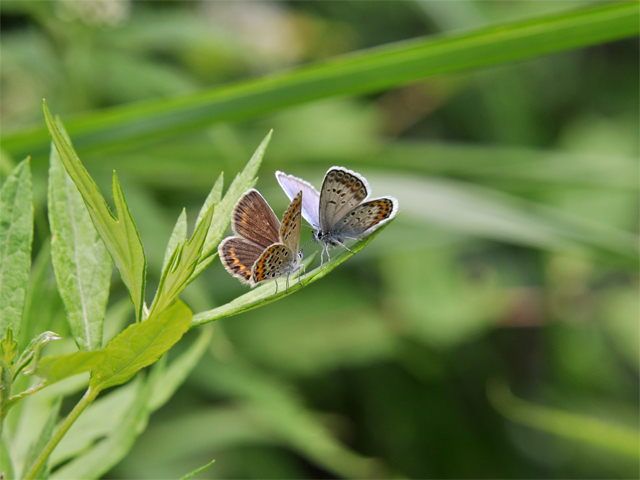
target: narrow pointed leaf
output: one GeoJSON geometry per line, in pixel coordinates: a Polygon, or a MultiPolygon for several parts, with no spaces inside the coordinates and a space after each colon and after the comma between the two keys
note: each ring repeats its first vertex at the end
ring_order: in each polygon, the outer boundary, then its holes
{"type": "Polygon", "coordinates": [[[222,191],[224,183],[224,175],[222,171],[219,176],[211,190],[199,212],[198,216],[196,220],[196,227],[200,223],[202,219],[212,205],[216,205],[220,203],[222,196],[222,191]]]}
{"type": "Polygon", "coordinates": [[[33,339],[22,353],[16,365],[16,371],[14,375],[30,364],[29,369],[24,372],[26,374],[31,374],[37,367],[42,347],[49,342],[53,340],[58,340],[62,338],[54,332],[48,331],[40,334],[33,339]]]}
{"type": "Polygon", "coordinates": [[[46,123],[62,162],[81,195],[84,201],[92,221],[111,256],[128,290],[136,308],[137,318],[141,319],[146,266],[146,260],[143,247],[123,196],[120,185],[114,173],[113,182],[113,192],[116,208],[117,218],[113,216],[95,183],[86,170],[70,144],[64,138],[53,119],[45,103],[42,104],[46,123]]]}
{"type": "MultiPolygon", "coordinates": [[[[274,281],[269,281],[256,287],[247,293],[236,298],[230,302],[217,308],[194,315],[191,328],[234,315],[265,305],[292,293],[322,278],[348,259],[363,249],[379,234],[394,221],[391,220],[363,240],[350,247],[353,253],[346,250],[332,256],[330,262],[326,262],[312,271],[302,275],[302,287],[296,278],[290,278],[288,293],[285,288],[286,279],[282,277],[274,281]],[[278,285],[276,293],[276,281],[278,285]]],[[[315,254],[306,263],[311,264],[315,258],[315,254]]]]}
{"type": "Polygon", "coordinates": [[[178,245],[175,254],[167,264],[162,274],[157,293],[150,310],[151,314],[157,311],[162,311],[175,300],[182,291],[194,277],[192,275],[201,257],[202,248],[213,217],[214,207],[212,206],[194,232],[190,240],[186,244],[178,245]]]}
{"type": "Polygon", "coordinates": [[[32,183],[29,163],[29,159],[24,159],[12,172],[6,179],[0,192],[0,338],[4,338],[6,330],[11,326],[15,336],[19,336],[30,272],[33,231],[32,183]]]}
{"type": "Polygon", "coordinates": [[[215,463],[215,460],[212,460],[212,461],[196,469],[180,478],[180,480],[188,480],[195,476],[197,474],[205,470],[211,466],[215,463]]]}
{"type": "Polygon", "coordinates": [[[617,424],[591,417],[531,403],[514,396],[504,381],[495,380],[487,384],[487,395],[494,408],[511,421],[538,429],[549,433],[609,450],[630,457],[636,461],[640,460],[640,433],[637,428],[631,428],[625,425],[617,424]]]}
{"type": "Polygon", "coordinates": [[[108,295],[112,267],[109,255],[91,220],[80,193],[64,168],[56,150],[52,144],[50,160],[48,198],[48,213],[52,236],[52,247],[51,254],[59,291],[64,303],[69,327],[75,341],[80,350],[94,350],[102,347],[102,330],[108,295]]]}
{"type": "Polygon", "coordinates": [[[133,219],[130,213],[115,171],[114,170],[112,186],[118,221],[121,228],[119,232],[120,236],[113,244],[115,250],[119,255],[119,260],[122,265],[122,270],[126,271],[126,275],[123,275],[123,280],[128,287],[137,312],[139,312],[137,318],[141,319],[141,313],[144,301],[144,293],[146,278],[146,259],[143,246],[133,219]],[[124,276],[129,280],[124,281],[124,276]]]}
{"type": "Polygon", "coordinates": [[[40,359],[37,366],[34,371],[35,375],[44,379],[46,386],[50,385],[66,378],[82,373],[90,371],[97,368],[105,362],[106,356],[104,350],[96,350],[92,351],[83,351],[66,354],[49,356],[40,359]]]}
{"type": "MultiPolygon", "coordinates": [[[[255,185],[257,173],[272,135],[272,131],[267,134],[243,170],[234,179],[222,200],[216,206],[214,214],[209,231],[206,238],[202,254],[203,259],[215,253],[218,246],[231,221],[231,213],[237,201],[244,192],[255,185]]],[[[197,268],[193,276],[197,276],[200,272],[202,268],[197,268]]]]}
{"type": "Polygon", "coordinates": [[[164,271],[167,266],[167,264],[173,255],[178,244],[183,244],[186,242],[187,230],[187,218],[186,211],[183,209],[175,225],[167,245],[164,256],[161,271],[164,271]]]}
{"type": "Polygon", "coordinates": [[[105,356],[105,360],[93,372],[91,386],[99,390],[124,383],[134,376],[139,370],[153,363],[157,360],[178,341],[189,327],[192,316],[191,310],[178,299],[171,307],[152,315],[144,321],[130,326],[112,340],[102,352],[105,356]]]}

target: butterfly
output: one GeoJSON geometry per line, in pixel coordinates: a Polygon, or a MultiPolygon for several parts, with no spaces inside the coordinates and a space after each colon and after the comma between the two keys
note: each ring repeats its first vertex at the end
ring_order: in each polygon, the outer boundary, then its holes
{"type": "Polygon", "coordinates": [[[292,199],[280,222],[267,202],[257,190],[251,189],[242,195],[234,207],[231,222],[232,230],[237,236],[228,237],[218,245],[218,251],[222,264],[229,273],[244,283],[254,286],[261,282],[287,275],[286,288],[288,292],[289,275],[300,271],[304,267],[301,263],[302,252],[298,250],[301,230],[301,212],[303,192],[299,191],[292,199]]]}
{"type": "Polygon", "coordinates": [[[323,180],[320,193],[309,182],[277,170],[275,175],[286,195],[291,199],[300,191],[304,192],[302,206],[302,215],[315,230],[312,237],[315,242],[322,243],[321,264],[325,251],[330,262],[329,248],[339,246],[351,251],[344,243],[348,239],[362,239],[393,218],[398,213],[399,205],[396,198],[389,196],[366,201],[369,195],[370,188],[365,178],[359,174],[343,167],[330,167],[323,180]]]}

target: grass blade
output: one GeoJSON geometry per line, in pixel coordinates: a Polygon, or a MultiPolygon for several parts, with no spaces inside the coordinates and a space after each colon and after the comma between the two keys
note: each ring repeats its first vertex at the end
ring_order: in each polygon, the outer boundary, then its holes
{"type": "MultiPolygon", "coordinates": [[[[245,81],[182,97],[143,102],[79,116],[66,124],[79,150],[111,150],[125,147],[142,140],[176,135],[219,122],[251,118],[280,110],[289,106],[324,98],[372,93],[431,76],[489,67],[635,36],[640,32],[637,1],[596,6],[505,25],[482,28],[471,32],[422,38],[363,51],[259,79],[245,81]]],[[[32,128],[3,135],[3,147],[14,156],[44,154],[47,143],[46,129],[32,128]]]]}
{"type": "Polygon", "coordinates": [[[513,395],[505,383],[497,379],[487,384],[487,395],[494,408],[509,420],[566,438],[596,446],[628,456],[636,461],[640,460],[640,437],[637,429],[615,424],[587,416],[538,405],[523,400],[513,395]]]}
{"type": "Polygon", "coordinates": [[[197,226],[190,240],[186,243],[178,244],[171,258],[163,271],[156,296],[149,311],[151,315],[155,312],[165,310],[179,295],[193,278],[192,274],[201,258],[201,254],[207,233],[211,224],[215,206],[211,206],[201,222],[197,226]]]}
{"type": "Polygon", "coordinates": [[[187,228],[187,218],[186,211],[183,209],[176,223],[172,232],[165,251],[161,272],[163,272],[167,266],[179,244],[183,244],[186,242],[187,228]]]}
{"type": "MultiPolygon", "coordinates": [[[[231,213],[237,201],[244,192],[255,185],[257,172],[261,164],[263,157],[272,135],[272,131],[267,134],[245,167],[242,172],[238,173],[231,184],[224,197],[216,206],[211,223],[204,245],[200,261],[193,274],[194,278],[200,274],[202,270],[211,263],[217,252],[217,247],[230,224],[231,220],[231,213]]],[[[205,205],[219,195],[217,191],[222,189],[222,177],[219,177],[205,203],[205,205]]]]}

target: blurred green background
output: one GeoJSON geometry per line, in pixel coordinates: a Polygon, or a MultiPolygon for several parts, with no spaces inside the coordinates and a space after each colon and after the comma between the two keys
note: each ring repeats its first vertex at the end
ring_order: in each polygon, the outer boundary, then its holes
{"type": "MultiPolygon", "coordinates": [[[[221,123],[108,151],[77,148],[82,160],[108,199],[111,171],[117,170],[148,256],[149,293],[155,290],[166,243],[183,206],[192,222],[220,170],[228,182],[242,168],[268,130],[275,129],[256,185],[280,216],[288,202],[272,175],[277,169],[305,178],[319,188],[326,169],[339,164],[365,175],[375,196],[395,195],[402,213],[370,246],[318,283],[278,302],[215,324],[212,346],[181,390],[153,418],[129,454],[105,478],[176,478],[215,457],[217,463],[198,478],[328,478],[351,477],[471,478],[639,478],[637,451],[639,382],[638,261],[639,51],[636,38],[467,73],[442,75],[376,94],[311,102],[238,122],[221,123]]],[[[41,98],[66,122],[77,114],[144,100],[178,96],[382,44],[442,32],[453,32],[589,6],[590,2],[484,1],[315,2],[99,1],[14,2],[2,0],[1,114],[3,134],[42,123],[41,98]]],[[[184,292],[183,298],[196,313],[224,303],[247,291],[216,262],[184,292]]],[[[36,205],[35,255],[49,242],[46,215],[47,153],[32,152],[36,205]]],[[[120,283],[111,289],[112,317],[127,294],[120,283]]],[[[60,301],[53,301],[57,332],[65,329],[60,301]]],[[[20,160],[3,151],[2,175],[20,160]]],[[[191,341],[194,331],[175,348],[180,351],[191,341]]],[[[318,247],[313,243],[304,248],[307,257],[318,247]]]]}

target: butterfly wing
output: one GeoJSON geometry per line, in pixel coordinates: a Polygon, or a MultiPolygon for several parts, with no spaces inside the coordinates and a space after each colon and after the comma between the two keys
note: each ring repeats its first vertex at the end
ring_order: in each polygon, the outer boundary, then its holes
{"type": "Polygon", "coordinates": [[[242,195],[236,204],[232,213],[232,229],[238,235],[245,238],[262,247],[263,251],[269,245],[280,242],[280,223],[273,211],[266,201],[258,191],[254,189],[250,189],[242,195]]]}
{"type": "Polygon", "coordinates": [[[308,182],[292,175],[288,175],[278,170],[275,175],[278,182],[283,190],[290,200],[293,200],[297,193],[302,190],[303,192],[302,215],[307,222],[315,228],[319,228],[319,221],[318,217],[320,197],[319,192],[308,182]]]}
{"type": "Polygon", "coordinates": [[[287,275],[297,270],[299,262],[297,252],[295,252],[283,244],[279,243],[269,246],[256,261],[251,271],[252,282],[256,283],[277,278],[284,275],[287,275]]]}
{"type": "Polygon", "coordinates": [[[344,217],[336,223],[333,229],[333,235],[341,241],[347,238],[356,239],[366,236],[383,224],[395,217],[399,209],[397,200],[393,197],[382,197],[365,202],[359,205],[352,210],[344,217]]]}
{"type": "Polygon", "coordinates": [[[363,177],[356,173],[343,167],[332,167],[327,172],[324,178],[320,194],[319,215],[319,220],[320,230],[325,233],[330,232],[336,223],[340,220],[349,212],[364,201],[368,197],[369,187],[367,181],[363,177]]]}
{"type": "Polygon", "coordinates": [[[235,236],[227,238],[219,244],[218,251],[221,262],[226,270],[233,276],[237,278],[242,282],[250,285],[254,284],[251,273],[253,265],[263,252],[264,248],[244,238],[235,236]]]}
{"type": "Polygon", "coordinates": [[[298,252],[301,232],[301,210],[303,202],[303,191],[300,190],[289,205],[283,216],[280,232],[280,241],[287,247],[294,252],[298,252]]]}

